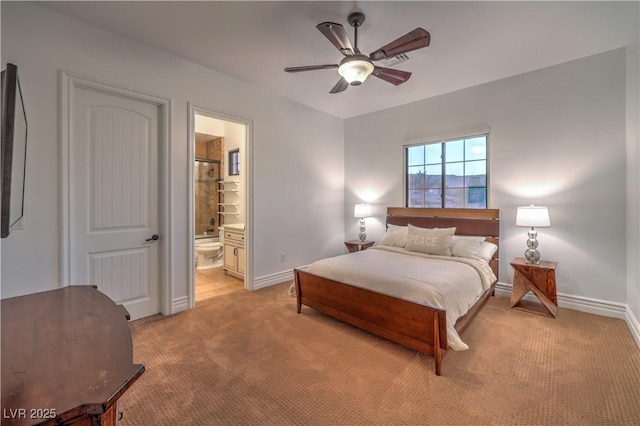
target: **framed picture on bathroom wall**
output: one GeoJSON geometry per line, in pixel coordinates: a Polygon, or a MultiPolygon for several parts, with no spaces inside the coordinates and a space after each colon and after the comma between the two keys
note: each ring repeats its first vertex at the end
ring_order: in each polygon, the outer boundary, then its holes
{"type": "Polygon", "coordinates": [[[238,148],[234,150],[230,150],[228,154],[229,176],[235,176],[240,175],[240,152],[238,148]]]}

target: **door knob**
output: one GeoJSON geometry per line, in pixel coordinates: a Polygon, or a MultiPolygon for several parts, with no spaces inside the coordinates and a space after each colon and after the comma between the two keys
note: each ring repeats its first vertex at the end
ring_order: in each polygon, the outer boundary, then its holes
{"type": "Polygon", "coordinates": [[[159,239],[159,235],[155,234],[153,235],[152,236],[152,237],[145,240],[145,241],[149,242],[147,241],[155,241],[159,239]]]}

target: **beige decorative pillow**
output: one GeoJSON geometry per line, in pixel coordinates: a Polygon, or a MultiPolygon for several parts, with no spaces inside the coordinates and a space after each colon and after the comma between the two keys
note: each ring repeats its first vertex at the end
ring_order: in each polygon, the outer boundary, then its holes
{"type": "Polygon", "coordinates": [[[420,252],[429,254],[438,255],[451,256],[450,246],[452,238],[457,228],[434,228],[430,229],[417,227],[410,224],[408,226],[408,233],[406,249],[410,251],[420,252]]]}
{"type": "Polygon", "coordinates": [[[387,230],[383,236],[379,244],[382,245],[398,247],[405,247],[407,242],[408,229],[407,226],[400,226],[389,224],[387,226],[387,230]]]}

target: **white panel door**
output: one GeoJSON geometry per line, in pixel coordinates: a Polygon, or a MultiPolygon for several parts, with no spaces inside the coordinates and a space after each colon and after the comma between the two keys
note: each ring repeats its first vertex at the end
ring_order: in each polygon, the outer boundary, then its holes
{"type": "Polygon", "coordinates": [[[159,232],[158,205],[158,142],[159,106],[150,103],[100,91],[77,87],[73,89],[70,143],[69,147],[70,163],[70,284],[92,284],[116,302],[125,305],[133,320],[159,313],[159,239],[151,239],[159,232]]]}

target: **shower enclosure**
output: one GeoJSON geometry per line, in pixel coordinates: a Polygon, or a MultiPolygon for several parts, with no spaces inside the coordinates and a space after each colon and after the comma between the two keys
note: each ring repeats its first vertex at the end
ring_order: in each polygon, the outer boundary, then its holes
{"type": "Polygon", "coordinates": [[[215,237],[219,236],[218,226],[220,225],[221,216],[218,211],[220,195],[218,184],[221,180],[221,162],[218,160],[196,158],[195,163],[195,228],[196,238],[203,237],[215,237]]]}

